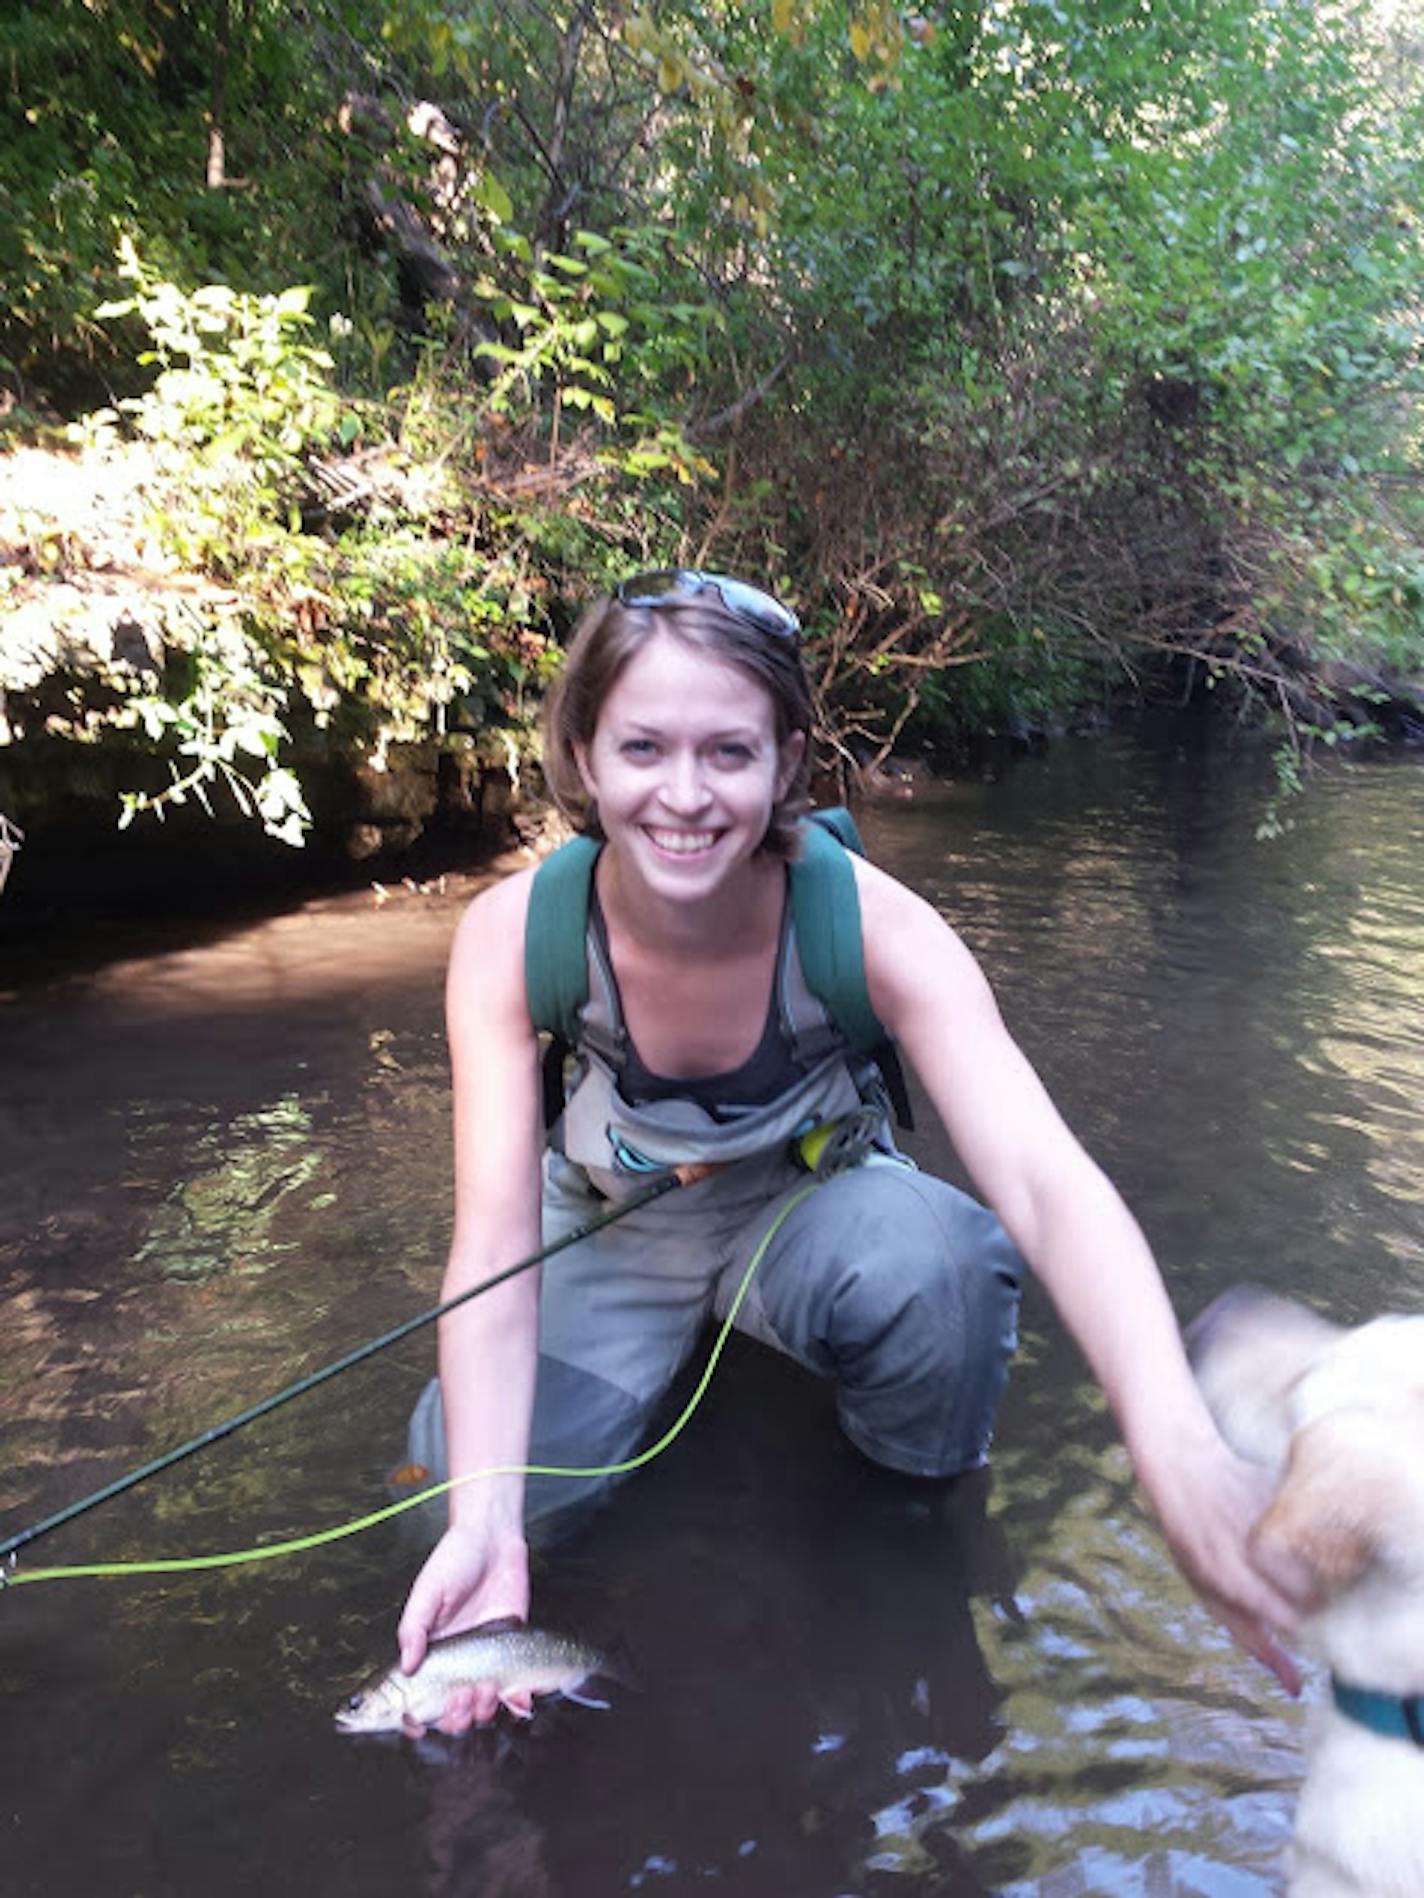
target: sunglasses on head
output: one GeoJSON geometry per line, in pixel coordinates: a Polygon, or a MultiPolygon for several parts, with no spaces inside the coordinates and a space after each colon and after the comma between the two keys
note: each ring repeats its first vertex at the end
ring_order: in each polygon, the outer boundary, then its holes
{"type": "Polygon", "coordinates": [[[628,607],[654,607],[692,598],[706,591],[714,592],[728,612],[766,634],[794,641],[801,629],[797,617],[766,592],[728,576],[698,570],[676,569],[643,572],[619,583],[614,590],[614,599],[628,607]]]}

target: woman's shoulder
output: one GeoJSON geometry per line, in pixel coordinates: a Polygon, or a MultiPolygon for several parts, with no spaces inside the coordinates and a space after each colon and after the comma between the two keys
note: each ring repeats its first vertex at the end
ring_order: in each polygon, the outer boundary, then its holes
{"type": "Polygon", "coordinates": [[[899,1033],[908,1018],[927,1005],[956,1005],[977,996],[985,981],[975,958],[946,919],[927,900],[891,874],[862,858],[853,861],[860,907],[863,956],[872,1007],[893,1032],[899,1033]]]}
{"type": "Polygon", "coordinates": [[[863,856],[852,854],[850,858],[860,909],[862,931],[868,942],[886,931],[894,931],[911,922],[923,927],[950,927],[928,902],[895,876],[863,856]]]}
{"type": "Polygon", "coordinates": [[[490,930],[506,930],[517,921],[521,926],[527,913],[532,888],[539,864],[502,876],[477,892],[467,905],[458,927],[460,933],[480,934],[490,930]]]}
{"type": "Polygon", "coordinates": [[[531,891],[537,865],[502,877],[477,893],[469,902],[455,930],[450,956],[451,978],[476,987],[483,992],[514,989],[523,994],[525,930],[531,891]]]}

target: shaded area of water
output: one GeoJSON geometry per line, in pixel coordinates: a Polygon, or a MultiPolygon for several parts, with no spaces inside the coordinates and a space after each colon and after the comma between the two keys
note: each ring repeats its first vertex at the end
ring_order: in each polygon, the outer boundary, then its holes
{"type": "MultiPolygon", "coordinates": [[[[393,1526],[293,1561],[162,1584],[62,1582],[0,1594],[5,1891],[28,1896],[430,1892],[510,1898],[708,1890],[834,1898],[986,1893],[1261,1894],[1272,1890],[1298,1772],[1302,1716],[1195,1606],[1143,1512],[1099,1397],[1042,1301],[1033,1299],[990,1480],[931,1491],[874,1472],[838,1441],[824,1388],[751,1344],[732,1351],[686,1436],[535,1577],[539,1618],[631,1643],[645,1684],[605,1714],[549,1705],[528,1729],[419,1743],[339,1740],[329,1715],[354,1677],[385,1656],[416,1555],[393,1526]]],[[[1281,843],[1252,839],[1267,774],[1255,754],[1174,734],[1060,746],[995,785],[958,787],[866,817],[872,852],[944,907],[988,966],[1012,1026],[1149,1231],[1183,1317],[1242,1276],[1310,1296],[1343,1320],[1424,1302],[1424,777],[1417,761],[1341,768],[1320,783],[1281,843]]],[[[0,1533],[15,1529],[432,1302],[448,1228],[449,1169],[440,972],[462,893],[330,902],[185,950],[155,929],[146,954],[0,998],[0,1533]]],[[[42,1544],[35,1558],[64,1561],[241,1546],[353,1516],[376,1503],[433,1347],[416,1339],[42,1544]]],[[[946,1171],[953,1163],[928,1131],[915,1151],[946,1171]]]]}

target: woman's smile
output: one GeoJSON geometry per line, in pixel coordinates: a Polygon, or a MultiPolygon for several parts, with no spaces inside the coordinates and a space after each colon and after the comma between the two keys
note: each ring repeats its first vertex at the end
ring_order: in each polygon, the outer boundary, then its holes
{"type": "Polygon", "coordinates": [[[646,833],[658,848],[677,856],[688,856],[710,850],[716,842],[718,834],[715,830],[682,830],[663,827],[645,826],[646,833]]]}

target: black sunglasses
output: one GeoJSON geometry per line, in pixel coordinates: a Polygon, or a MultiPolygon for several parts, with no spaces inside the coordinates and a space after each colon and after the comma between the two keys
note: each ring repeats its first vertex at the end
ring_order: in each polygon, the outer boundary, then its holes
{"type": "Polygon", "coordinates": [[[629,607],[658,607],[708,591],[714,592],[729,612],[768,635],[794,641],[801,630],[798,618],[768,593],[728,576],[697,570],[679,569],[644,572],[621,581],[614,590],[614,599],[629,607]]]}

